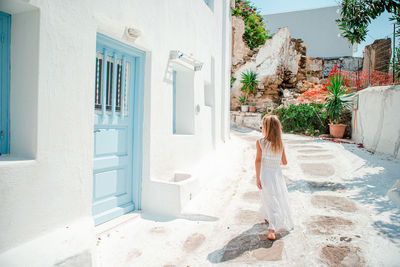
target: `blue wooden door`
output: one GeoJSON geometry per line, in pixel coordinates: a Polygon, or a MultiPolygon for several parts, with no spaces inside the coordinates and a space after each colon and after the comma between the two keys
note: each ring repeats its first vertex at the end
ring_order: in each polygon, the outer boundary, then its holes
{"type": "Polygon", "coordinates": [[[96,48],[95,104],[94,143],[93,197],[93,213],[95,224],[99,224],[126,213],[139,208],[141,172],[141,143],[142,107],[143,59],[143,54],[131,47],[98,33],[96,48]]]}
{"type": "Polygon", "coordinates": [[[10,79],[10,19],[11,15],[0,12],[0,154],[9,154],[9,101],[10,79]]]}

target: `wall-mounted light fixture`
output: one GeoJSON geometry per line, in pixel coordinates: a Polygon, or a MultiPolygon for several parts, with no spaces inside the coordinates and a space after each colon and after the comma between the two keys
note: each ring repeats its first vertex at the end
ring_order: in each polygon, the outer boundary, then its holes
{"type": "Polygon", "coordinates": [[[125,35],[128,37],[126,38],[133,40],[131,41],[135,41],[137,38],[141,36],[141,31],[139,29],[131,27],[126,27],[125,30],[125,35]]]}
{"type": "Polygon", "coordinates": [[[173,50],[171,51],[170,52],[170,56],[169,58],[172,62],[177,63],[184,66],[192,69],[195,71],[199,71],[202,69],[203,63],[193,57],[191,56],[193,55],[188,55],[178,50],[173,50]]]}

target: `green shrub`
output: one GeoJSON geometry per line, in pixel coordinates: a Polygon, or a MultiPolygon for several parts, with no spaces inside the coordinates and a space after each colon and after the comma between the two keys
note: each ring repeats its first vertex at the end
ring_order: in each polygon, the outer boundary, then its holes
{"type": "Polygon", "coordinates": [[[230,88],[232,88],[234,83],[236,80],[236,78],[235,77],[231,77],[230,80],[230,88]]]}
{"type": "Polygon", "coordinates": [[[273,113],[278,116],[281,121],[283,128],[283,132],[294,133],[307,133],[311,135],[317,135],[327,133],[329,132],[329,121],[324,110],[324,105],[322,104],[310,103],[312,104],[303,104],[295,105],[293,104],[287,107],[281,107],[274,110],[273,113]]]}
{"type": "Polygon", "coordinates": [[[249,1],[245,0],[236,0],[235,7],[232,12],[232,16],[241,17],[245,24],[245,31],[243,37],[243,39],[247,44],[251,50],[259,46],[264,44],[267,39],[272,38],[268,34],[267,30],[263,27],[263,19],[261,15],[257,12],[257,8],[250,3],[249,1]]]}

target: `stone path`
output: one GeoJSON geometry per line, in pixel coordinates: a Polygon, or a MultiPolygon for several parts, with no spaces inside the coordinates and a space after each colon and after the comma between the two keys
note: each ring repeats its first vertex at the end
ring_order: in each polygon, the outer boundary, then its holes
{"type": "Polygon", "coordinates": [[[246,265],[257,266],[400,266],[400,211],[386,196],[387,192],[400,176],[400,161],[384,155],[374,155],[354,145],[343,145],[295,135],[285,135],[284,140],[289,164],[283,167],[284,178],[288,186],[291,205],[296,228],[290,233],[279,233],[277,240],[273,242],[266,238],[267,226],[263,221],[258,212],[260,197],[255,184],[254,164],[255,152],[255,143],[259,136],[257,132],[244,133],[232,132],[232,140],[200,167],[202,190],[188,205],[181,216],[173,217],[163,217],[145,213],[139,214],[135,218],[99,235],[95,243],[97,251],[97,262],[99,266],[242,266],[246,265]]]}

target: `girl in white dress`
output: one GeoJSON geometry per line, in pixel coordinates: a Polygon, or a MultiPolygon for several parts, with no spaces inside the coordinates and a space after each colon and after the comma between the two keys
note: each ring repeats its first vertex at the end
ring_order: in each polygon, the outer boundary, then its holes
{"type": "Polygon", "coordinates": [[[261,198],[261,206],[260,211],[268,225],[268,238],[273,240],[276,238],[275,231],[284,230],[289,231],[293,229],[293,223],[289,206],[287,189],[286,184],[282,176],[280,165],[286,165],[287,161],[281,137],[282,131],[282,126],[276,115],[265,115],[262,120],[262,132],[264,137],[256,142],[257,153],[255,162],[257,186],[260,190],[261,198]]]}

